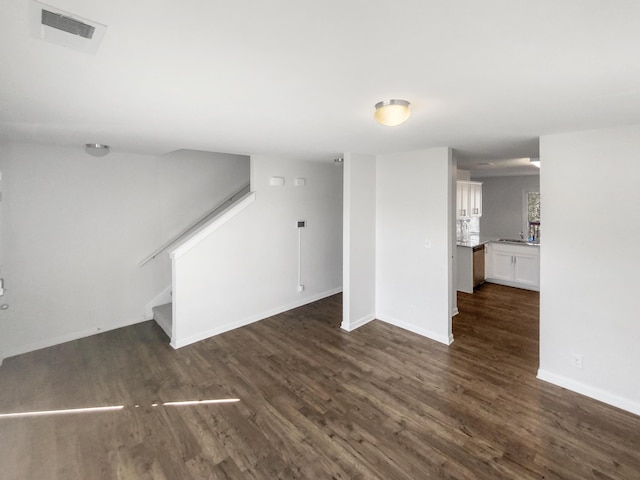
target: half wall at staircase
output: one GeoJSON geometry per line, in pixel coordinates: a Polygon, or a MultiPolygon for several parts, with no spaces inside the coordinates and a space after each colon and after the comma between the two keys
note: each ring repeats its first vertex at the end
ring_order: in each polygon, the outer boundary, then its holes
{"type": "Polygon", "coordinates": [[[257,156],[251,158],[251,189],[256,199],[239,213],[198,242],[179,247],[172,251],[173,279],[173,319],[171,345],[177,348],[250,323],[342,291],[342,169],[331,162],[315,162],[257,156]],[[305,221],[303,229],[298,227],[298,221],[305,221]]]}

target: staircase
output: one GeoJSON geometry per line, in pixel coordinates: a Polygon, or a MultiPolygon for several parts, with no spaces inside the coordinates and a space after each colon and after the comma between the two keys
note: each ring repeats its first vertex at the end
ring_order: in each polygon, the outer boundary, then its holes
{"type": "MultiPolygon", "coordinates": [[[[244,186],[177,235],[159,248],[139,263],[140,268],[162,253],[168,252],[172,260],[172,269],[175,270],[174,259],[176,252],[186,252],[238,213],[255,200],[255,194],[250,192],[250,184],[245,184],[244,186]]],[[[175,338],[174,325],[174,306],[173,302],[163,303],[171,299],[176,287],[172,284],[148,303],[145,308],[146,318],[155,320],[171,340],[171,344],[175,349],[180,340],[175,338]],[[159,305],[151,306],[158,302],[159,305]]],[[[175,317],[179,316],[178,309],[175,317]]]]}
{"type": "Polygon", "coordinates": [[[158,325],[162,328],[169,338],[173,337],[172,336],[172,311],[173,303],[166,303],[168,304],[159,305],[152,308],[153,318],[158,325]]]}

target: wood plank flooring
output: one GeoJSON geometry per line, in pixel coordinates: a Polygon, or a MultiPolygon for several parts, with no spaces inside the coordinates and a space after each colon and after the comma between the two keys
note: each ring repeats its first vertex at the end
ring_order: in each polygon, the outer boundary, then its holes
{"type": "Polygon", "coordinates": [[[455,343],[448,347],[376,320],[351,333],[340,330],[341,300],[340,294],[176,351],[170,348],[161,329],[152,321],[12,358],[0,368],[0,413],[122,405],[118,411],[0,419],[0,479],[27,479],[261,479],[640,479],[640,418],[535,379],[538,362],[538,293],[487,284],[471,295],[459,294],[460,313],[454,320],[455,343]],[[237,403],[171,406],[163,402],[239,398],[237,403]]]}

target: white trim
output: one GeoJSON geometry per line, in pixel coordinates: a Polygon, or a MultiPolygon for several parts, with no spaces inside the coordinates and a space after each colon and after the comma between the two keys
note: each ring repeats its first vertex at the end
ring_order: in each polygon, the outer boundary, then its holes
{"type": "MultiPolygon", "coordinates": [[[[334,289],[318,294],[306,297],[284,306],[278,307],[256,314],[250,316],[243,319],[220,326],[214,328],[183,339],[178,339],[174,335],[170,344],[175,350],[191,344],[250,324],[299,307],[342,292],[342,286],[334,289]]],[[[174,316],[174,325],[177,323],[174,316]]]]}
{"type": "Polygon", "coordinates": [[[453,335],[451,332],[448,336],[446,335],[444,336],[436,333],[430,330],[421,328],[403,321],[393,318],[388,317],[384,318],[378,316],[378,319],[384,322],[431,339],[437,341],[446,345],[450,345],[453,341],[453,335]]]}
{"type": "Polygon", "coordinates": [[[544,381],[586,396],[613,406],[627,411],[640,416],[640,403],[617,395],[595,387],[574,380],[554,373],[539,369],[537,374],[537,378],[544,381]]]}
{"type": "Polygon", "coordinates": [[[177,288],[176,261],[175,257],[171,256],[171,266],[172,288],[172,320],[171,331],[172,332],[168,333],[170,340],[170,345],[176,348],[174,345],[174,339],[176,339],[178,334],[177,321],[177,309],[176,305],[179,298],[179,294],[180,290],[177,288]]]}
{"type": "Polygon", "coordinates": [[[343,321],[341,325],[342,329],[348,332],[351,332],[357,329],[375,319],[375,313],[370,314],[366,315],[355,321],[346,323],[348,322],[343,321]]]}
{"type": "Polygon", "coordinates": [[[109,326],[108,328],[95,328],[74,332],[43,340],[22,346],[15,349],[3,352],[4,357],[7,358],[15,356],[72,341],[117,329],[141,323],[142,323],[148,320],[137,320],[124,322],[109,326]]]}
{"type": "Polygon", "coordinates": [[[256,192],[250,192],[244,197],[225,211],[209,224],[187,239],[180,245],[169,252],[172,259],[178,258],[185,254],[203,240],[209,236],[254,202],[256,198],[256,192]]]}
{"type": "Polygon", "coordinates": [[[503,280],[492,278],[486,278],[485,281],[486,283],[490,283],[517,288],[533,291],[540,291],[540,288],[535,286],[523,284],[522,283],[514,282],[503,280]]]}
{"type": "Polygon", "coordinates": [[[144,312],[144,318],[147,320],[154,320],[153,307],[166,304],[172,302],[172,298],[171,294],[172,290],[172,286],[170,285],[164,289],[155,297],[149,302],[145,305],[144,312]]]}
{"type": "Polygon", "coordinates": [[[452,313],[452,317],[453,317],[459,314],[459,310],[458,307],[455,307],[452,313]]]}

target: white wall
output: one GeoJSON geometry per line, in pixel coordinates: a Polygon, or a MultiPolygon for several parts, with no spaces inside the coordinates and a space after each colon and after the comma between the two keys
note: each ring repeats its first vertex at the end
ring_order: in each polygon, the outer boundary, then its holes
{"type": "Polygon", "coordinates": [[[542,167],[541,180],[543,239],[541,251],[540,378],[640,414],[640,324],[636,297],[640,288],[640,262],[635,243],[640,236],[640,224],[636,210],[640,202],[640,165],[637,160],[640,149],[640,125],[625,127],[542,137],[540,143],[542,167]],[[582,355],[583,369],[572,367],[572,355],[582,355]]]}
{"type": "Polygon", "coordinates": [[[171,343],[177,348],[341,291],[342,285],[342,168],[328,162],[308,162],[257,156],[251,158],[251,186],[256,195],[255,202],[189,251],[174,258],[174,316],[176,338],[171,343]],[[307,227],[302,230],[302,283],[306,289],[298,294],[298,220],[307,220],[307,227]],[[269,186],[269,181],[273,176],[285,177],[285,185],[280,187],[269,186]],[[304,178],[307,185],[297,188],[293,183],[295,178],[304,178]]]}
{"type": "Polygon", "coordinates": [[[168,258],[156,260],[141,268],[136,264],[173,234],[248,180],[248,159],[236,156],[209,154],[182,154],[160,157],[113,152],[105,158],[90,157],[80,148],[4,143],[0,158],[0,170],[2,174],[2,217],[0,221],[2,253],[0,275],[5,278],[7,291],[0,301],[11,305],[8,310],[0,311],[0,357],[6,357],[144,320],[144,305],[171,283],[168,258]]]}
{"type": "Polygon", "coordinates": [[[459,169],[456,168],[456,180],[461,181],[471,181],[471,172],[467,170],[459,169]]]}
{"type": "Polygon", "coordinates": [[[342,328],[350,331],[375,318],[375,280],[376,276],[375,259],[376,215],[376,156],[348,153],[344,156],[344,263],[343,317],[342,328]]]}
{"type": "Polygon", "coordinates": [[[376,192],[376,315],[379,319],[448,344],[453,340],[451,333],[452,256],[452,193],[454,170],[451,150],[446,148],[377,156],[376,192]]]}
{"type": "MultiPolygon", "coordinates": [[[[526,220],[523,215],[523,190],[539,191],[540,177],[536,175],[519,176],[484,177],[473,180],[483,182],[483,214],[480,220],[480,232],[483,237],[502,238],[519,238],[518,234],[523,231],[526,220]]],[[[546,199],[542,197],[542,209],[546,208],[546,199]]],[[[545,225],[542,225],[542,235],[544,235],[545,225]]]]}
{"type": "Polygon", "coordinates": [[[188,150],[180,150],[169,154],[157,157],[157,186],[154,192],[162,212],[161,223],[163,241],[168,240],[181,232],[223,200],[225,196],[231,194],[250,181],[250,160],[248,156],[244,156],[188,150]]]}

